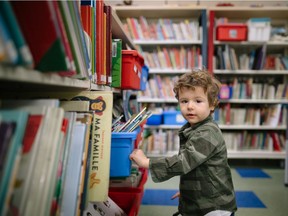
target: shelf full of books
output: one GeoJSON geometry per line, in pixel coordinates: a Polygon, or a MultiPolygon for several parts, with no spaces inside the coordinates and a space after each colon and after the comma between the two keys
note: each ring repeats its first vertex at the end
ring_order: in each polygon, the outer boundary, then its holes
{"type": "Polygon", "coordinates": [[[208,68],[215,76],[221,80],[222,84],[220,95],[220,103],[219,107],[214,114],[223,131],[229,151],[229,157],[234,158],[240,157],[244,149],[243,158],[267,158],[274,159],[285,158],[285,132],[287,128],[286,124],[288,95],[287,89],[288,71],[287,63],[288,57],[288,45],[287,34],[288,28],[287,16],[288,8],[278,7],[263,7],[259,8],[243,7],[211,7],[209,11],[208,68]],[[243,143],[234,143],[238,138],[243,140],[243,143]]]}
{"type": "Polygon", "coordinates": [[[0,81],[7,83],[15,82],[25,84],[30,82],[32,86],[37,85],[47,89],[52,86],[76,88],[90,90],[114,90],[110,88],[112,80],[111,71],[112,46],[109,46],[113,37],[122,39],[123,47],[127,44],[131,49],[135,48],[134,45],[124,29],[116,14],[112,10],[111,6],[107,5],[102,1],[60,1],[24,2],[2,1],[0,5],[1,14],[0,21],[1,34],[0,65],[0,81]],[[96,51],[96,36],[100,38],[101,47],[98,43],[98,47],[96,51]],[[99,16],[97,28],[96,30],[96,23],[92,22],[99,16]],[[95,11],[96,5],[99,11],[95,11]],[[33,32],[30,26],[34,27],[33,32]]]}
{"type": "MultiPolygon", "coordinates": [[[[112,133],[112,107],[115,92],[122,93],[120,89],[111,88],[111,62],[112,36],[123,41],[123,47],[128,46],[134,49],[134,44],[126,33],[116,14],[102,0],[82,1],[46,1],[0,1],[0,87],[1,91],[0,112],[0,153],[1,163],[0,190],[0,215],[55,215],[59,214],[68,215],[82,215],[91,203],[107,201],[109,190],[110,157],[112,133]]],[[[139,122],[135,122],[134,127],[138,126],[139,122]]]]}

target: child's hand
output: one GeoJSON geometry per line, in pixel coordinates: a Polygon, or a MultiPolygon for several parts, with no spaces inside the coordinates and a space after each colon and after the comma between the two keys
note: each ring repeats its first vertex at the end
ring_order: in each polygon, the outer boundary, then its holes
{"type": "Polygon", "coordinates": [[[174,198],[179,198],[180,196],[180,192],[178,192],[172,196],[171,199],[172,200],[176,199],[174,198]]]}
{"type": "Polygon", "coordinates": [[[130,155],[130,159],[134,161],[139,167],[145,168],[149,168],[149,158],[147,158],[141,149],[135,149],[130,155]]]}

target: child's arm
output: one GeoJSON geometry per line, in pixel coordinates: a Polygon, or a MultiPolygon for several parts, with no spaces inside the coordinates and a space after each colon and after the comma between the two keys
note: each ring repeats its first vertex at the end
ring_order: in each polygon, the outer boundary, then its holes
{"type": "Polygon", "coordinates": [[[130,159],[134,161],[139,167],[145,168],[149,168],[149,163],[150,159],[146,157],[142,150],[140,149],[135,149],[130,155],[130,159]]]}

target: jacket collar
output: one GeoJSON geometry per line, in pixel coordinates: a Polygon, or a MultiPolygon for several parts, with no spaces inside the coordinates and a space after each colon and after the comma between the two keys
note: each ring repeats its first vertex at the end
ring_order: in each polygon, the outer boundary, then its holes
{"type": "Polygon", "coordinates": [[[203,125],[208,122],[212,121],[213,119],[211,115],[210,114],[207,118],[202,121],[195,124],[196,125],[191,126],[189,122],[188,122],[184,125],[183,125],[179,131],[179,134],[183,133],[184,137],[185,136],[191,132],[193,130],[194,130],[199,127],[203,125]]]}

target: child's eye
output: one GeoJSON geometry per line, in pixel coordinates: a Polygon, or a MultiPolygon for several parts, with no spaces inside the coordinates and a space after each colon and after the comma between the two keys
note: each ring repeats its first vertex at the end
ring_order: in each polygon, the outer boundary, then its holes
{"type": "Polygon", "coordinates": [[[199,100],[196,100],[197,103],[201,103],[203,101],[199,100]]]}
{"type": "Polygon", "coordinates": [[[180,103],[184,104],[188,102],[187,100],[181,100],[180,103]]]}

